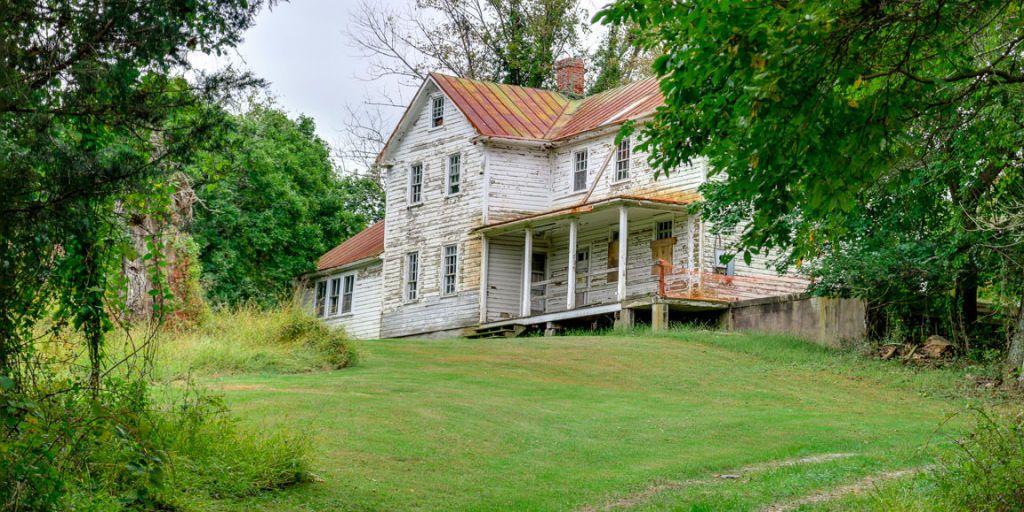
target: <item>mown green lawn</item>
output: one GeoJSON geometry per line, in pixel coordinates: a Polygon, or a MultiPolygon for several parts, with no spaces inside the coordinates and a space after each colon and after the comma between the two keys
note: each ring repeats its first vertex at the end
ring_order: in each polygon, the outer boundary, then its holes
{"type": "MultiPolygon", "coordinates": [[[[929,464],[962,422],[944,420],[961,406],[954,398],[929,396],[949,387],[947,371],[914,372],[898,365],[869,361],[787,338],[683,330],[666,336],[525,338],[509,340],[379,341],[358,343],[361,359],[358,367],[327,373],[228,377],[208,382],[224,391],[231,409],[247,423],[307,432],[316,448],[313,471],[324,480],[225,505],[238,510],[600,510],[608,508],[646,510],[755,510],[854,482],[877,473],[929,464]],[[833,455],[825,461],[748,467],[753,464],[786,461],[817,455],[833,455]],[[721,472],[739,477],[730,479],[717,477],[721,472]]],[[[836,508],[842,500],[802,508],[836,508]]],[[[844,500],[863,507],[865,500],[844,500]]]]}

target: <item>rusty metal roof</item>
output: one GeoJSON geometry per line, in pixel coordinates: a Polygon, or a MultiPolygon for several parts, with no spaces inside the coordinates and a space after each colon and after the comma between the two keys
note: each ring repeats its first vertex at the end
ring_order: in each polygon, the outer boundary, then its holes
{"type": "Polygon", "coordinates": [[[368,258],[378,256],[384,251],[384,221],[379,221],[335,247],[320,257],[317,269],[319,271],[340,267],[368,258]]]}
{"type": "Polygon", "coordinates": [[[655,78],[646,79],[579,100],[569,98],[559,92],[454,77],[432,72],[431,77],[438,86],[456,105],[480,135],[505,138],[554,141],[574,136],[599,127],[618,124],[652,113],[664,101],[655,78]]]}

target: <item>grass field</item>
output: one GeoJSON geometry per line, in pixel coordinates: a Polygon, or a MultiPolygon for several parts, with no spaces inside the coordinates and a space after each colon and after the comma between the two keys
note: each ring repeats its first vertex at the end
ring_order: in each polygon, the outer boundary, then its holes
{"type": "Polygon", "coordinates": [[[819,493],[852,485],[869,490],[893,472],[930,465],[964,422],[944,420],[962,404],[943,394],[952,387],[950,371],[916,372],[898,365],[869,361],[787,338],[680,330],[667,336],[530,338],[509,340],[379,341],[359,343],[360,365],[339,371],[289,375],[235,376],[205,381],[224,392],[233,411],[246,423],[308,433],[315,447],[314,472],[324,480],[222,505],[237,510],[755,510],[769,507],[826,510],[870,506],[871,498],[844,496],[828,500],[819,493]]]}

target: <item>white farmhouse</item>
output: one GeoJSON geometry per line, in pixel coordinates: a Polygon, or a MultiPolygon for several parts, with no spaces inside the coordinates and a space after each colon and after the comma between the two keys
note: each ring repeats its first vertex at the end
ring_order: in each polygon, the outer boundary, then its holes
{"type": "Polygon", "coordinates": [[[581,99],[583,64],[572,60],[558,68],[559,87],[576,95],[431,74],[423,83],[377,160],[386,171],[386,218],[322,256],[317,272],[306,281],[317,314],[363,338],[439,335],[483,335],[517,331],[533,326],[551,328],[611,319],[627,326],[638,320],[664,326],[670,316],[713,315],[743,301],[803,292],[808,282],[796,276],[779,276],[762,261],[721,263],[730,241],[711,234],[708,226],[688,210],[701,197],[697,189],[708,177],[705,163],[698,161],[658,179],[629,137],[615,143],[621,125],[628,120],[645,121],[663,101],[656,79],[649,79],[581,99]]]}

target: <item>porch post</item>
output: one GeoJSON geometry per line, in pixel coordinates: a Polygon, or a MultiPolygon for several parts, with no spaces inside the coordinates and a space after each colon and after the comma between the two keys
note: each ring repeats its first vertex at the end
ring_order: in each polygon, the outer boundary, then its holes
{"type": "Polygon", "coordinates": [[[480,276],[479,280],[480,284],[479,295],[479,321],[481,325],[487,322],[487,305],[489,282],[488,284],[489,262],[489,241],[486,235],[481,235],[481,253],[480,276]]]}
{"type": "Polygon", "coordinates": [[[531,312],[531,307],[532,255],[533,233],[531,228],[525,228],[524,253],[524,257],[522,283],[522,292],[521,315],[523,317],[529,316],[531,312]]]}
{"type": "Polygon", "coordinates": [[[627,208],[624,204],[619,207],[619,231],[618,280],[617,299],[621,302],[626,299],[626,280],[627,258],[627,249],[629,241],[627,208]]]}
{"type": "Polygon", "coordinates": [[[576,306],[576,256],[577,236],[578,224],[576,218],[571,218],[569,226],[568,266],[567,277],[567,310],[573,310],[576,306]]]}

